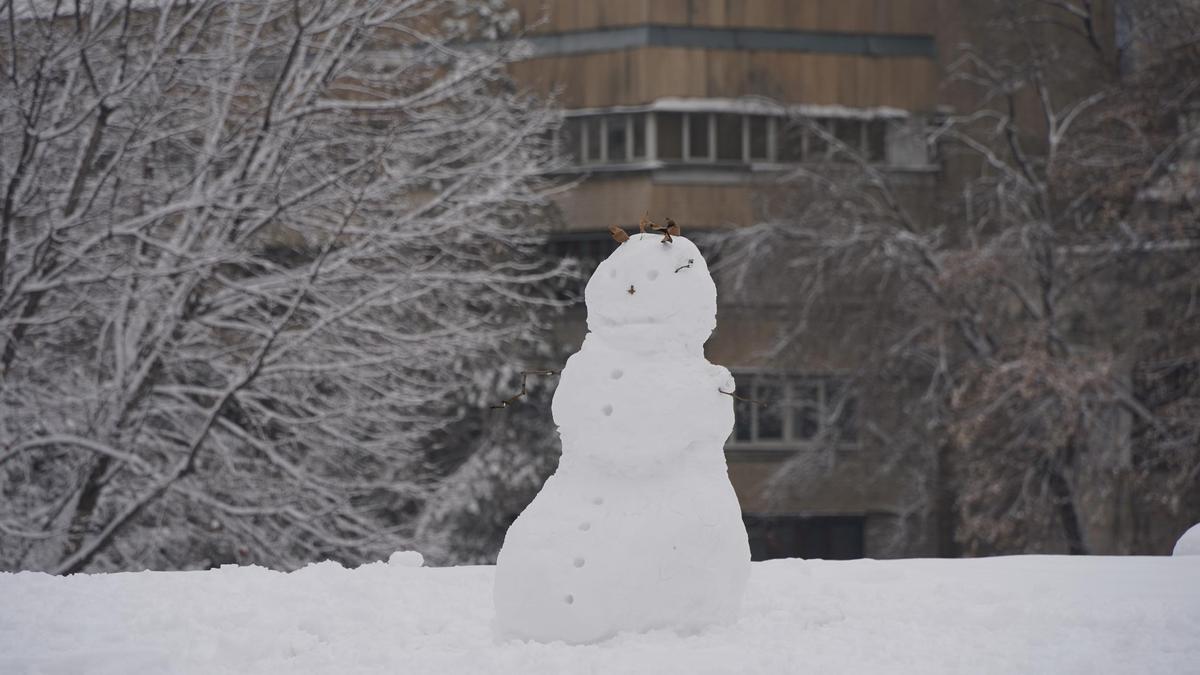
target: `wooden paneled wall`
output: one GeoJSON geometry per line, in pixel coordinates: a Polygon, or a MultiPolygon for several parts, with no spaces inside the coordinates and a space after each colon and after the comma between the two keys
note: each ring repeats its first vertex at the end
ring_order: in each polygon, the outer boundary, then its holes
{"type": "Polygon", "coordinates": [[[929,34],[937,22],[937,0],[510,0],[510,5],[519,11],[526,24],[535,24],[544,16],[547,21],[530,29],[535,33],[550,33],[645,24],[653,24],[863,33],[929,34]]]}
{"type": "Polygon", "coordinates": [[[511,69],[516,80],[543,93],[560,91],[559,104],[569,108],[599,107],[646,104],[663,97],[693,97],[726,98],[759,95],[790,103],[835,104],[858,107],[891,106],[909,110],[931,110],[937,101],[938,68],[932,59],[917,57],[878,57],[784,52],[708,50],[679,48],[644,48],[632,50],[534,59],[513,65],[511,69]]]}
{"type": "Polygon", "coordinates": [[[571,230],[604,232],[611,224],[621,224],[631,228],[646,209],[653,218],[660,221],[669,216],[685,228],[708,229],[733,225],[745,225],[755,222],[753,210],[753,189],[745,185],[702,185],[653,183],[646,174],[616,177],[593,177],[560,198],[566,228],[571,230]]]}

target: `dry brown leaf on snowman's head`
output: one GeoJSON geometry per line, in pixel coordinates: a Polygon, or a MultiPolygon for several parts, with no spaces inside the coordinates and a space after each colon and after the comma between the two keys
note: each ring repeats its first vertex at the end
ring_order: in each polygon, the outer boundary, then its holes
{"type": "Polygon", "coordinates": [[[639,219],[639,231],[646,234],[647,228],[654,229],[657,227],[653,222],[654,221],[649,220],[648,211],[639,219]]]}

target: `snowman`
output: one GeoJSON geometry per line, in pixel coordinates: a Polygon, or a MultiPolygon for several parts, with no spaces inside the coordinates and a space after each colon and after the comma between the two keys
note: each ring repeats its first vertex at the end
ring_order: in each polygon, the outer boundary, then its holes
{"type": "Polygon", "coordinates": [[[716,288],[698,248],[685,237],[644,233],[629,237],[618,227],[613,234],[622,244],[596,270],[585,289],[588,331],[581,349],[567,360],[551,408],[563,444],[559,468],[508,531],[497,562],[494,593],[498,635],[546,642],[591,643],[621,632],[668,628],[687,633],[735,620],[749,573],[750,553],[739,506],[728,477],[722,446],[732,430],[734,381],[729,371],[706,361],[702,346],[716,325],[716,288]]]}

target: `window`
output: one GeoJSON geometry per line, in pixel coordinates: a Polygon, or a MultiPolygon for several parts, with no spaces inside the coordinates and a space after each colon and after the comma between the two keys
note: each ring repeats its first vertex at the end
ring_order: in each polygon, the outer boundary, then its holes
{"type": "Polygon", "coordinates": [[[628,116],[629,122],[632,126],[632,155],[631,159],[644,159],[646,156],[646,129],[648,116],[643,114],[628,116]]]}
{"type": "Polygon", "coordinates": [[[860,516],[819,517],[767,516],[744,514],[743,519],[747,530],[752,560],[757,561],[784,558],[843,560],[862,558],[865,551],[864,518],[860,516]]]}
{"type": "Polygon", "coordinates": [[[667,160],[681,160],[683,156],[683,113],[657,113],[657,154],[660,159],[667,160]]]}
{"type": "Polygon", "coordinates": [[[826,381],[824,385],[824,406],[823,413],[833,426],[831,432],[840,442],[852,444],[858,441],[856,420],[857,412],[857,401],[844,382],[832,379],[826,381]]]}
{"type": "Polygon", "coordinates": [[[628,117],[623,115],[617,115],[606,118],[606,159],[610,162],[620,162],[627,161],[628,117]]]}
{"type": "Polygon", "coordinates": [[[811,125],[816,128],[807,131],[806,158],[811,161],[818,161],[826,159],[829,153],[829,144],[824,134],[830,133],[829,124],[823,120],[814,120],[811,125]]]}
{"type": "Polygon", "coordinates": [[[780,162],[802,162],[806,157],[806,141],[807,131],[803,123],[789,123],[784,126],[780,134],[778,150],[778,157],[780,162]]]}
{"type": "Polygon", "coordinates": [[[569,118],[565,121],[559,134],[560,150],[565,156],[577,164],[609,163],[614,164],[626,163],[645,159],[647,155],[647,126],[649,117],[647,113],[592,115],[569,118]]]}
{"type": "Polygon", "coordinates": [[[576,118],[566,120],[560,130],[559,135],[559,148],[566,158],[575,163],[581,162],[582,157],[581,153],[582,133],[582,120],[576,118]]]}
{"type": "Polygon", "coordinates": [[[809,382],[795,382],[791,384],[790,412],[792,419],[792,437],[798,440],[813,440],[818,436],[821,426],[820,387],[817,383],[809,382]]]}
{"type": "Polygon", "coordinates": [[[865,155],[868,161],[875,162],[881,162],[886,160],[886,150],[887,122],[884,120],[872,120],[866,123],[866,144],[865,155]]]}
{"type": "Polygon", "coordinates": [[[736,114],[717,114],[716,119],[717,161],[743,161],[743,116],[736,114]]]}
{"type": "Polygon", "coordinates": [[[582,152],[585,162],[598,162],[602,161],[602,150],[601,135],[602,119],[597,117],[582,119],[583,127],[583,135],[584,143],[582,152]]]}
{"type": "Polygon", "coordinates": [[[771,159],[768,150],[770,143],[769,119],[765,116],[759,115],[746,116],[748,131],[748,154],[750,160],[764,160],[771,159]]]}
{"type": "Polygon", "coordinates": [[[561,152],[577,164],[617,164],[638,163],[650,159],[666,162],[741,164],[768,161],[788,163],[817,162],[832,159],[849,162],[851,155],[834,147],[827,139],[833,137],[848,150],[872,162],[886,162],[890,124],[887,120],[844,117],[788,118],[781,115],[747,114],[732,112],[625,112],[601,113],[589,112],[567,119],[559,134],[561,152]]]}
{"type": "MultiPolygon", "coordinates": [[[[862,145],[862,129],[863,125],[860,120],[835,118],[832,121],[833,136],[850,151],[853,152],[860,150],[862,145]]],[[[839,148],[839,159],[845,160],[849,159],[845,156],[845,149],[839,148]]]]}
{"type": "Polygon", "coordinates": [[[689,113],[686,118],[687,126],[687,154],[686,159],[703,161],[710,160],[709,125],[711,116],[706,113],[689,113]]]}
{"type": "Polygon", "coordinates": [[[822,439],[837,443],[852,444],[857,443],[857,402],[842,378],[823,376],[812,377],[773,374],[738,373],[738,394],[752,401],[735,400],[735,429],[729,444],[732,449],[793,449],[797,446],[822,439]]]}

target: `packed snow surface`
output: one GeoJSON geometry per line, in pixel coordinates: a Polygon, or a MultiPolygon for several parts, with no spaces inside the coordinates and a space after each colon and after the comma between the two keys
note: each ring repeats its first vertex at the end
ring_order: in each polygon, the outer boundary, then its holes
{"type": "Polygon", "coordinates": [[[1180,537],[1175,546],[1173,551],[1173,555],[1178,556],[1200,556],[1200,522],[1190,528],[1180,537]]]}
{"type": "Polygon", "coordinates": [[[750,552],[738,502],[729,480],[722,447],[734,424],[732,398],[721,393],[735,391],[730,371],[706,361],[702,346],[716,325],[716,289],[699,250],[687,238],[640,234],[621,244],[595,271],[586,288],[589,334],[562,371],[551,409],[562,440],[562,455],[556,472],[508,531],[497,562],[495,593],[498,633],[549,642],[585,643],[605,639],[620,631],[666,628],[692,630],[735,620],[749,574],[750,552]]]}
{"type": "Polygon", "coordinates": [[[493,567],[418,568],[405,558],[348,570],[327,562],[286,574],[255,567],[227,568],[205,572],[145,573],[60,577],[36,573],[0,574],[0,673],[7,675],[169,673],[192,674],[424,674],[721,673],[1195,673],[1200,671],[1200,563],[1196,557],[1028,557],[963,560],[827,561],[785,560],[754,564],[740,620],[689,636],[666,630],[620,635],[599,644],[583,646],[495,640],[491,627],[493,567]]]}

